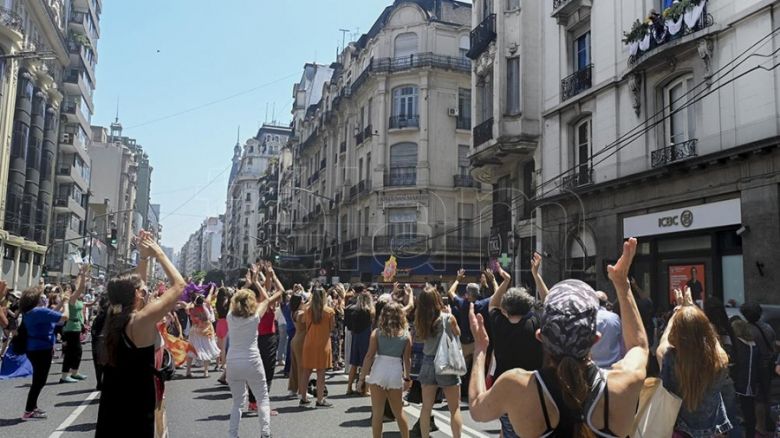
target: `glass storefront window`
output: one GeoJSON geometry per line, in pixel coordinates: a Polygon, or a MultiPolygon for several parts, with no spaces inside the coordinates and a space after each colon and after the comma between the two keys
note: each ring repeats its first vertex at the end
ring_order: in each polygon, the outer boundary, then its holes
{"type": "Polygon", "coordinates": [[[698,236],[683,238],[667,239],[658,241],[658,253],[668,253],[701,250],[707,250],[711,249],[711,235],[704,235],[702,236],[698,236]]]}
{"type": "Polygon", "coordinates": [[[735,301],[737,305],[743,304],[745,300],[744,287],[743,256],[741,255],[722,256],[722,273],[723,295],[723,302],[727,303],[731,300],[735,301]]]}

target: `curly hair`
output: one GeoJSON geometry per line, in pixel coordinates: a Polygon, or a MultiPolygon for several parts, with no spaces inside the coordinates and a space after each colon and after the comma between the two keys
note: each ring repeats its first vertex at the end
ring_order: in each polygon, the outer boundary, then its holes
{"type": "Polygon", "coordinates": [[[233,295],[231,299],[230,312],[235,316],[241,318],[248,318],[254,314],[257,310],[257,303],[254,292],[248,289],[241,289],[233,295]]]}
{"type": "Polygon", "coordinates": [[[408,325],[403,308],[397,302],[389,302],[384,305],[380,317],[379,322],[377,327],[382,334],[388,337],[397,337],[402,335],[406,330],[408,325]]]}

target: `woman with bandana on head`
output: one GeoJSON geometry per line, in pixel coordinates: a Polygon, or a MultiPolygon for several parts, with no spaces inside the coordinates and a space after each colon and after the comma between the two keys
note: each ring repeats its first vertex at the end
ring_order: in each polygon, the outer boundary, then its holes
{"type": "Polygon", "coordinates": [[[156,325],[168,312],[173,310],[186,285],[183,278],[148,232],[142,231],[138,237],[141,256],[140,263],[134,273],[121,275],[110,280],[107,286],[109,305],[104,331],[105,364],[95,437],[111,437],[120,435],[141,438],[154,437],[155,418],[154,418],[158,384],[155,366],[155,342],[159,337],[156,325]],[[170,287],[156,301],[151,301],[145,277],[148,270],[148,262],[153,256],[166,273],[170,287]]]}
{"type": "Polygon", "coordinates": [[[632,238],[624,243],[622,256],[615,265],[608,267],[609,277],[615,287],[621,308],[623,337],[627,353],[624,358],[607,370],[598,368],[590,358],[590,348],[600,339],[596,327],[596,316],[599,307],[594,290],[586,283],[576,280],[565,280],[552,287],[546,300],[537,337],[542,344],[547,359],[540,370],[535,372],[516,369],[503,373],[489,391],[485,386],[484,365],[489,341],[482,316],[470,312],[470,322],[475,339],[475,353],[469,392],[470,415],[478,422],[494,421],[506,413],[518,436],[571,437],[625,437],[631,432],[635,411],[643,384],[648,355],[647,339],[638,310],[629,286],[628,273],[636,251],[637,241],[632,238]]]}

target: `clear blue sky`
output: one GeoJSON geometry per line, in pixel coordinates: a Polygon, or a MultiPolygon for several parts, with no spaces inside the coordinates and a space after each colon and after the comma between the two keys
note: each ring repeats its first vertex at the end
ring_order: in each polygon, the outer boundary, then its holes
{"type": "Polygon", "coordinates": [[[335,60],[336,50],[342,40],[339,28],[367,31],[390,0],[300,0],[296,1],[228,0],[217,2],[174,0],[104,1],[98,55],[95,125],[108,126],[113,120],[118,98],[124,134],[136,138],[149,154],[154,169],[152,183],[152,202],[162,204],[163,244],[178,250],[206,216],[223,213],[228,173],[237,127],[241,125],[241,142],[255,134],[266,113],[275,104],[277,121],[287,124],[290,119],[292,84],[300,78],[304,62],[330,63],[335,60]],[[162,118],[226,98],[251,89],[255,90],[216,104],[163,120],[162,118]]]}

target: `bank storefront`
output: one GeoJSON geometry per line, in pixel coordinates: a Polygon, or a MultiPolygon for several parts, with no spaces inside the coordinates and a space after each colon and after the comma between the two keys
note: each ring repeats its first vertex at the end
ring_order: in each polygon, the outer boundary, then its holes
{"type": "Polygon", "coordinates": [[[688,205],[641,215],[623,215],[622,220],[623,238],[635,237],[639,239],[638,253],[634,263],[633,274],[642,289],[650,292],[657,309],[664,309],[671,305],[671,297],[675,288],[691,287],[695,300],[702,302],[712,295],[727,303],[732,300],[739,305],[745,301],[742,236],[746,229],[742,225],[742,206],[739,197],[693,205],[688,205]]]}

